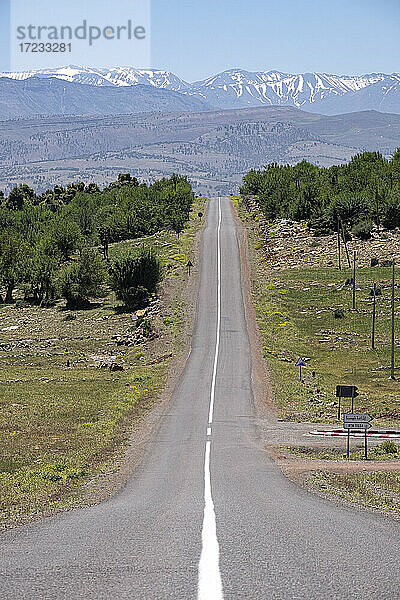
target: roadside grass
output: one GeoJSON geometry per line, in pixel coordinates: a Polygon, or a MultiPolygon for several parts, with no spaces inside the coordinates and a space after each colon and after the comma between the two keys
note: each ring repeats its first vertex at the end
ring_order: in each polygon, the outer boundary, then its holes
{"type": "MultiPolygon", "coordinates": [[[[357,299],[356,310],[352,310],[352,288],[344,283],[352,274],[350,269],[320,268],[307,268],[274,270],[274,264],[268,263],[259,242],[260,236],[257,225],[236,199],[240,217],[247,223],[251,269],[253,302],[263,342],[263,353],[268,365],[276,405],[282,419],[296,421],[337,422],[337,400],[335,390],[338,384],[358,386],[359,394],[355,401],[355,411],[372,414],[374,426],[398,426],[400,417],[400,381],[389,380],[391,319],[390,310],[391,268],[358,268],[357,273],[357,299]],[[376,350],[371,350],[372,299],[370,293],[374,280],[383,293],[377,297],[376,324],[376,350]],[[307,359],[307,368],[303,368],[303,382],[299,381],[299,368],[294,365],[299,356],[307,359]],[[335,309],[344,309],[344,318],[334,318],[335,309]]],[[[396,290],[396,330],[399,331],[399,298],[396,290]]],[[[343,410],[350,411],[350,404],[347,398],[343,403],[343,410]]],[[[400,274],[400,269],[396,269],[397,281],[400,274]]],[[[396,348],[400,343],[396,338],[396,348]]]]}
{"type": "MultiPolygon", "coordinates": [[[[343,448],[318,448],[303,446],[281,446],[280,450],[299,457],[312,460],[322,460],[345,461],[350,460],[355,461],[364,460],[364,446],[361,445],[350,451],[348,460],[346,452],[343,448]]],[[[392,441],[387,440],[375,446],[368,448],[367,453],[368,459],[376,461],[400,460],[400,447],[392,441]]]]}
{"type": "Polygon", "coordinates": [[[324,472],[319,471],[312,474],[309,479],[310,483],[321,491],[337,497],[345,501],[364,506],[373,509],[389,511],[393,514],[399,514],[400,510],[400,471],[379,471],[364,473],[341,474],[324,472]]]}
{"type": "Polygon", "coordinates": [[[193,257],[193,244],[196,234],[205,222],[196,213],[204,211],[206,199],[196,199],[189,222],[179,237],[171,232],[162,232],[150,237],[114,245],[114,247],[144,244],[154,244],[163,262],[166,275],[160,293],[161,302],[150,323],[157,337],[136,345],[118,345],[118,337],[134,334],[135,324],[130,313],[123,310],[112,293],[87,310],[66,311],[62,302],[51,308],[0,306],[0,523],[20,522],[21,518],[76,504],[82,500],[87,483],[96,475],[117,469],[130,434],[158,399],[165,386],[174,357],[182,353],[187,342],[186,324],[189,317],[187,289],[188,285],[187,260],[193,257]],[[122,365],[124,370],[112,372],[106,366],[110,360],[122,365]]]}

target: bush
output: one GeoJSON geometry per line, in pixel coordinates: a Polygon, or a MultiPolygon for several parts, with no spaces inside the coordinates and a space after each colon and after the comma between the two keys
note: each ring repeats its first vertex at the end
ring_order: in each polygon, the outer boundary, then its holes
{"type": "Polygon", "coordinates": [[[313,235],[316,237],[324,236],[332,234],[334,231],[334,222],[332,217],[327,211],[315,217],[308,222],[308,226],[312,231],[313,235]]]}
{"type": "Polygon", "coordinates": [[[67,300],[67,308],[71,309],[76,308],[83,308],[90,305],[89,299],[101,297],[104,293],[104,285],[107,274],[106,267],[98,253],[94,248],[85,248],[82,252],[80,259],[62,270],[59,283],[61,295],[67,300]]]}
{"type": "Polygon", "coordinates": [[[158,285],[162,279],[162,267],[160,261],[152,249],[143,249],[138,253],[129,252],[117,258],[112,265],[111,274],[111,287],[115,292],[118,299],[123,301],[128,308],[134,310],[144,306],[148,301],[151,295],[156,292],[158,285]]]}
{"type": "Polygon", "coordinates": [[[337,198],[335,205],[336,213],[341,219],[344,225],[347,225],[351,227],[363,216],[365,216],[366,210],[366,200],[360,195],[344,195],[337,198]]]}
{"type": "Polygon", "coordinates": [[[362,240],[367,240],[371,238],[372,231],[373,227],[373,223],[368,221],[361,221],[355,225],[352,230],[352,233],[357,237],[362,240]]]}
{"type": "Polygon", "coordinates": [[[387,440],[383,442],[377,447],[384,453],[387,454],[397,454],[399,449],[397,445],[394,441],[390,440],[387,440]]]}
{"type": "Polygon", "coordinates": [[[390,230],[400,226],[400,204],[395,201],[389,201],[384,208],[384,214],[382,220],[382,224],[385,228],[390,230]]]}

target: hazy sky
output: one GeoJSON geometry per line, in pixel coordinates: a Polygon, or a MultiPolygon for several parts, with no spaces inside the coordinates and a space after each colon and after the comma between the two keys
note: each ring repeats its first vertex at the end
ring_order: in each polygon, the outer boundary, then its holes
{"type": "MultiPolygon", "coordinates": [[[[133,53],[123,53],[119,63],[130,66],[169,69],[186,80],[193,81],[232,67],[239,67],[250,70],[274,69],[289,72],[323,71],[338,74],[356,74],[374,72],[400,72],[400,0],[250,0],[246,2],[237,0],[152,0],[151,54],[150,64],[138,64],[133,53]]],[[[98,43],[95,57],[91,56],[89,65],[87,53],[82,53],[78,62],[89,66],[114,66],[109,42],[98,43]]],[[[55,0],[51,3],[53,16],[67,7],[72,20],[84,18],[83,12],[91,0],[55,0]]],[[[7,37],[2,30],[0,38],[0,68],[7,69],[7,37]]],[[[129,7],[135,20],[135,9],[143,0],[113,0],[109,5],[115,7],[122,4],[129,7]]],[[[6,28],[6,8],[10,0],[0,0],[0,28],[6,28]]],[[[60,65],[69,63],[67,54],[56,57],[60,65]]],[[[30,5],[40,6],[46,0],[30,0],[30,5]]],[[[95,22],[102,16],[97,12],[88,16],[95,22]]],[[[47,66],[44,54],[42,67],[47,66]]]]}
{"type": "Polygon", "coordinates": [[[170,69],[187,80],[195,80],[232,67],[240,67],[250,70],[274,69],[291,72],[323,71],[338,74],[356,74],[374,72],[400,72],[400,0],[251,0],[247,2],[236,0],[152,0],[153,24],[152,62],[154,66],[170,69]]]}

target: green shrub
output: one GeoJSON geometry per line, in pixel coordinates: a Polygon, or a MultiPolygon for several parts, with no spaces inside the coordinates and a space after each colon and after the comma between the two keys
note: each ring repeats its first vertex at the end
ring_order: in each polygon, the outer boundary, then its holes
{"type": "Polygon", "coordinates": [[[367,211],[365,198],[361,195],[348,194],[348,195],[343,194],[336,199],[335,206],[336,214],[340,217],[344,225],[353,226],[359,221],[360,217],[365,217],[366,209],[367,211]]]}
{"type": "Polygon", "coordinates": [[[382,225],[387,229],[393,229],[400,226],[400,203],[394,201],[390,201],[386,203],[384,208],[384,212],[382,220],[382,225]]]}
{"type": "Polygon", "coordinates": [[[379,450],[386,454],[397,454],[399,449],[397,445],[394,441],[390,440],[385,440],[385,441],[378,445],[379,450]]]}
{"type": "Polygon", "coordinates": [[[99,254],[94,248],[84,248],[78,261],[71,264],[66,267],[61,271],[59,283],[60,291],[61,295],[67,300],[67,308],[71,309],[78,308],[83,308],[90,305],[89,298],[98,298],[104,295],[104,285],[107,275],[106,267],[99,254]]]}
{"type": "Polygon", "coordinates": [[[142,323],[141,324],[141,328],[144,336],[146,337],[150,337],[153,333],[153,327],[151,323],[148,319],[144,319],[142,323]]]}
{"type": "Polygon", "coordinates": [[[30,304],[26,301],[22,299],[17,299],[15,302],[14,307],[17,309],[26,308],[30,306],[30,304]]]}
{"type": "Polygon", "coordinates": [[[65,463],[59,463],[55,464],[48,464],[40,471],[34,474],[42,479],[53,482],[66,482],[69,480],[76,479],[84,476],[88,473],[85,468],[78,468],[72,467],[65,463]]]}
{"type": "Polygon", "coordinates": [[[142,248],[138,253],[128,252],[116,258],[112,266],[111,273],[111,287],[115,292],[118,299],[123,301],[128,308],[133,310],[145,306],[152,294],[155,293],[159,284],[162,279],[162,266],[153,249],[146,249],[142,248]]]}
{"type": "Polygon", "coordinates": [[[334,228],[332,216],[328,212],[324,212],[324,213],[318,216],[313,218],[308,222],[308,226],[312,231],[313,235],[316,237],[324,236],[332,234],[334,232],[334,228]]]}
{"type": "Polygon", "coordinates": [[[373,223],[369,221],[361,221],[355,225],[352,230],[352,233],[357,237],[362,240],[367,240],[371,238],[372,231],[373,227],[373,223]]]}

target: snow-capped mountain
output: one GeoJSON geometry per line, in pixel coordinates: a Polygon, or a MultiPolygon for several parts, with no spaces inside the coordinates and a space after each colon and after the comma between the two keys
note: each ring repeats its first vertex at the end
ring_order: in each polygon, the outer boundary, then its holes
{"type": "Polygon", "coordinates": [[[236,105],[245,106],[252,106],[260,104],[275,105],[288,105],[308,109],[315,101],[325,99],[332,95],[339,96],[349,93],[353,93],[379,81],[384,77],[380,74],[368,75],[360,77],[339,76],[314,73],[308,73],[297,75],[282,73],[276,71],[252,72],[241,70],[229,70],[208,79],[192,84],[191,91],[196,91],[211,103],[226,108],[234,101],[236,105]]]}
{"type": "Polygon", "coordinates": [[[278,105],[293,106],[312,112],[321,112],[327,114],[370,109],[386,112],[400,112],[400,74],[375,73],[359,76],[340,76],[321,73],[290,74],[272,70],[268,71],[252,72],[241,69],[228,70],[201,81],[189,83],[168,71],[149,69],[137,69],[129,67],[101,68],[93,68],[77,66],[68,66],[57,69],[46,69],[16,73],[0,73],[0,77],[22,80],[32,77],[58,78],[71,82],[97,86],[123,86],[146,85],[190,95],[206,101],[207,105],[223,109],[269,105],[278,105]]]}
{"type": "Polygon", "coordinates": [[[188,84],[180,79],[171,72],[159,70],[141,69],[137,69],[130,67],[117,67],[108,69],[104,68],[93,68],[81,66],[71,66],[53,69],[44,69],[10,73],[0,73],[0,77],[6,77],[19,80],[24,80],[34,76],[47,78],[54,77],[71,82],[99,86],[120,86],[151,85],[158,88],[168,89],[174,91],[180,91],[187,88],[188,84]]]}

